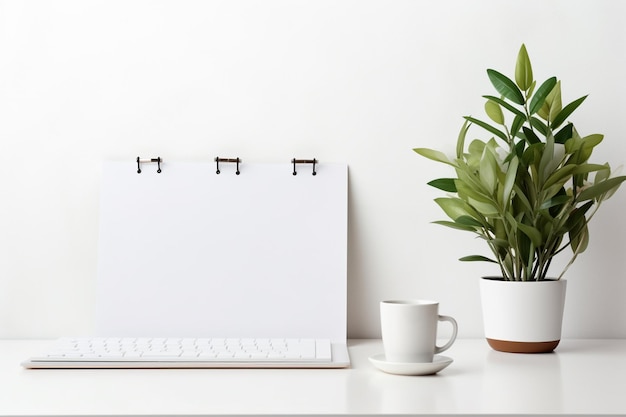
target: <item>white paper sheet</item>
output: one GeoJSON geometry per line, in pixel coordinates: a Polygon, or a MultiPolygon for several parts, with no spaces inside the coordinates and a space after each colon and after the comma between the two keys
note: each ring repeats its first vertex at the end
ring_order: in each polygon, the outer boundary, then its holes
{"type": "Polygon", "coordinates": [[[97,333],[102,336],[157,337],[322,337],[345,342],[346,333],[347,214],[347,165],[318,163],[313,177],[311,165],[300,165],[294,177],[292,164],[257,164],[241,162],[241,175],[235,175],[235,164],[220,164],[221,174],[216,174],[215,163],[162,162],[162,173],[156,173],[156,164],[142,164],[142,174],[137,174],[137,163],[131,162],[108,162],[104,164],[101,194],[97,304],[97,333]]]}

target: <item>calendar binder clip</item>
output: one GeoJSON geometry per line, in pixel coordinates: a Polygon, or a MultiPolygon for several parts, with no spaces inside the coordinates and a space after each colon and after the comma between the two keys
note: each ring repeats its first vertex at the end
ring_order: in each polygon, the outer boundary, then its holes
{"type": "Polygon", "coordinates": [[[296,164],[312,164],[312,174],[314,177],[317,173],[316,172],[316,164],[319,161],[314,158],[315,159],[295,159],[295,158],[291,161],[293,165],[293,176],[297,175],[296,166],[296,164]]]}
{"type": "Polygon", "coordinates": [[[160,157],[147,159],[142,159],[138,156],[136,159],[137,165],[137,173],[139,174],[142,172],[141,167],[141,163],[152,163],[156,162],[157,164],[157,173],[161,173],[161,165],[162,160],[160,157]]]}
{"type": "Polygon", "coordinates": [[[234,158],[221,158],[217,157],[215,158],[216,166],[216,174],[220,174],[219,164],[220,162],[227,163],[236,163],[236,175],[240,175],[239,165],[241,161],[240,157],[234,158]]]}

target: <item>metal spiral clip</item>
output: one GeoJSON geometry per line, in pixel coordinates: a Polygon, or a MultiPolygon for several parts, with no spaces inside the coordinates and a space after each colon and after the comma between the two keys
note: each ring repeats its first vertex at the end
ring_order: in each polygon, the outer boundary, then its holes
{"type": "Polygon", "coordinates": [[[216,166],[216,174],[220,174],[219,164],[220,162],[231,163],[236,163],[236,175],[240,175],[239,165],[241,161],[241,159],[237,157],[238,158],[221,158],[217,157],[215,158],[216,166]]]}
{"type": "Polygon", "coordinates": [[[142,159],[138,156],[136,159],[137,165],[137,173],[139,174],[142,172],[141,167],[141,163],[157,163],[157,173],[161,173],[161,164],[162,160],[160,157],[147,159],[142,159]]]}
{"type": "Polygon", "coordinates": [[[318,163],[318,160],[314,158],[315,159],[295,159],[295,158],[291,161],[293,165],[293,176],[297,175],[296,166],[296,164],[312,164],[312,174],[314,177],[317,173],[316,172],[316,163],[318,163]]]}

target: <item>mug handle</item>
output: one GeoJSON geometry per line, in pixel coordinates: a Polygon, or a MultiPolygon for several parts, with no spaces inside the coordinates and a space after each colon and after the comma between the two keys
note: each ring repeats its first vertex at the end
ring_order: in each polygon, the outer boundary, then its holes
{"type": "Polygon", "coordinates": [[[449,316],[439,315],[438,318],[439,321],[447,321],[451,323],[453,332],[451,337],[449,341],[441,347],[436,345],[435,348],[435,353],[440,353],[450,348],[454,342],[457,336],[458,328],[457,323],[455,319],[449,316]]]}

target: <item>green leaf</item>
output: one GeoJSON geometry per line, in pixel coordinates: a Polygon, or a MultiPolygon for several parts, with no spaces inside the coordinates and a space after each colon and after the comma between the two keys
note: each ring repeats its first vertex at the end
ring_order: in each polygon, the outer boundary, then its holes
{"type": "Polygon", "coordinates": [[[510,245],[508,241],[504,239],[497,239],[499,238],[494,239],[490,237],[486,238],[482,236],[479,237],[483,239],[487,240],[494,246],[499,248],[503,248],[506,249],[510,247],[510,245]]]}
{"type": "Polygon", "coordinates": [[[469,144],[468,149],[469,154],[479,160],[481,156],[486,145],[484,142],[478,139],[475,139],[469,144]]]}
{"type": "Polygon", "coordinates": [[[603,170],[599,170],[596,174],[594,179],[594,183],[598,183],[604,181],[610,177],[611,169],[610,171],[610,167],[607,162],[606,164],[602,165],[606,168],[603,170]]]}
{"type": "Polygon", "coordinates": [[[502,248],[506,248],[510,247],[508,240],[496,238],[495,239],[491,236],[487,236],[481,235],[477,237],[479,238],[489,242],[495,246],[501,247],[502,248]]]}
{"type": "Polygon", "coordinates": [[[466,115],[465,119],[483,128],[497,136],[506,141],[507,137],[505,133],[490,125],[485,122],[482,121],[466,115]]]}
{"type": "Polygon", "coordinates": [[[570,103],[563,108],[556,116],[552,122],[552,128],[555,129],[559,127],[582,103],[587,97],[586,95],[570,103]]]}
{"type": "Polygon", "coordinates": [[[561,205],[565,203],[571,199],[573,197],[566,195],[559,195],[545,201],[541,204],[540,209],[541,210],[545,210],[555,206],[561,205]]]}
{"type": "Polygon", "coordinates": [[[468,120],[465,120],[463,125],[459,133],[457,140],[457,146],[456,151],[457,159],[460,159],[462,157],[464,150],[464,144],[468,129],[470,124],[468,120]]]}
{"type": "Polygon", "coordinates": [[[458,198],[445,198],[441,197],[434,200],[451,219],[456,221],[456,219],[462,216],[472,216],[472,208],[466,203],[462,200],[458,198]]]}
{"type": "Polygon", "coordinates": [[[545,144],[540,142],[539,143],[535,143],[528,146],[524,152],[522,159],[523,165],[528,166],[537,166],[542,155],[545,144]]]}
{"type": "Polygon", "coordinates": [[[524,152],[526,145],[526,144],[525,140],[520,140],[515,146],[515,153],[518,158],[521,158],[524,152]]]}
{"type": "Polygon", "coordinates": [[[590,150],[596,146],[601,143],[604,137],[602,134],[593,134],[591,135],[585,136],[585,137],[581,139],[583,140],[582,145],[581,147],[585,149],[590,150]]]}
{"type": "Polygon", "coordinates": [[[503,191],[503,202],[506,206],[510,200],[511,195],[517,174],[518,164],[519,166],[519,161],[517,157],[513,157],[510,162],[507,170],[504,182],[503,191]]]}
{"type": "Polygon", "coordinates": [[[518,54],[515,71],[515,77],[517,85],[523,92],[529,89],[533,81],[533,75],[531,63],[525,46],[523,43],[518,54]]]}
{"type": "Polygon", "coordinates": [[[527,225],[517,221],[517,228],[522,231],[531,241],[535,247],[540,247],[542,243],[542,237],[541,232],[532,226],[527,225]]]}
{"type": "Polygon", "coordinates": [[[555,162],[555,147],[554,139],[550,134],[546,139],[545,145],[539,165],[538,170],[539,176],[539,180],[543,181],[549,176],[553,166],[555,162]]]}
{"type": "Polygon", "coordinates": [[[560,80],[556,84],[547,96],[543,104],[537,113],[541,118],[549,122],[551,122],[562,109],[560,80]]]}
{"type": "Polygon", "coordinates": [[[532,243],[530,239],[525,233],[520,233],[516,235],[517,240],[515,258],[519,261],[521,261],[524,266],[528,265],[529,259],[531,252],[531,245],[532,243]]]}
{"type": "Polygon", "coordinates": [[[432,223],[448,227],[453,229],[472,232],[476,232],[475,228],[473,227],[463,225],[456,222],[446,221],[435,221],[432,223]]]}
{"type": "MultiPolygon", "coordinates": [[[[587,164],[580,165],[576,165],[576,167],[574,171],[575,174],[584,174],[597,171],[607,171],[607,175],[608,174],[610,173],[610,169],[606,164],[600,165],[602,164],[595,164],[585,163],[587,164]]],[[[604,178],[608,178],[608,176],[604,178]]],[[[599,182],[601,181],[596,181],[599,182]]]]}
{"type": "Polygon", "coordinates": [[[565,166],[555,171],[548,177],[543,185],[544,190],[559,182],[564,180],[566,181],[575,171],[578,166],[574,165],[565,165],[565,166]]]}
{"type": "Polygon", "coordinates": [[[537,135],[531,129],[526,127],[527,126],[523,126],[522,129],[525,135],[526,142],[530,145],[538,143],[541,143],[541,141],[537,135]]]}
{"type": "Polygon", "coordinates": [[[586,188],[577,196],[577,200],[580,201],[591,200],[599,197],[615,188],[619,187],[624,180],[626,180],[626,176],[620,176],[618,177],[610,178],[602,182],[593,185],[586,188]]]}
{"type": "Polygon", "coordinates": [[[538,118],[534,117],[531,117],[530,122],[532,126],[544,136],[547,136],[548,132],[548,128],[546,124],[538,118]]]}
{"type": "Polygon", "coordinates": [[[513,81],[503,74],[499,72],[492,69],[488,69],[487,72],[489,78],[492,84],[499,93],[506,98],[517,104],[522,105],[525,103],[525,99],[522,93],[517,86],[513,81]]]}
{"type": "Polygon", "coordinates": [[[510,134],[513,138],[517,136],[519,131],[526,120],[525,116],[522,116],[516,115],[514,120],[511,126],[510,134]]]}
{"type": "Polygon", "coordinates": [[[488,201],[488,196],[485,195],[486,191],[483,185],[480,181],[472,179],[470,183],[465,175],[460,175],[464,179],[459,179],[456,183],[458,197],[467,202],[469,202],[470,198],[481,201],[488,201]]]}
{"type": "Polygon", "coordinates": [[[529,212],[529,213],[533,211],[532,206],[529,201],[524,192],[517,184],[514,184],[513,188],[516,194],[515,193],[516,200],[518,200],[524,207],[525,211],[529,212]]]}
{"type": "Polygon", "coordinates": [[[522,111],[516,108],[509,103],[502,99],[498,97],[489,95],[485,95],[482,97],[497,103],[511,112],[517,116],[522,117],[525,121],[526,117],[526,114],[522,111]]]}
{"type": "Polygon", "coordinates": [[[579,164],[583,163],[589,159],[593,152],[593,148],[603,141],[603,135],[599,134],[593,134],[580,139],[578,152],[571,156],[576,158],[574,161],[579,164]]]}
{"type": "Polygon", "coordinates": [[[448,192],[457,192],[456,186],[453,178],[439,178],[441,179],[436,179],[429,182],[427,184],[438,189],[448,192]]]}
{"type": "Polygon", "coordinates": [[[457,166],[450,161],[446,155],[439,151],[434,150],[425,148],[413,148],[414,151],[422,156],[435,161],[444,163],[453,166],[457,166]]]}
{"type": "Polygon", "coordinates": [[[489,202],[481,201],[471,198],[469,198],[468,201],[471,206],[477,211],[482,214],[486,216],[493,216],[499,214],[497,207],[493,204],[489,202]]]}
{"type": "MultiPolygon", "coordinates": [[[[607,181],[605,175],[611,175],[611,170],[606,163],[607,169],[602,171],[598,171],[595,178],[594,179],[594,183],[598,184],[603,181],[607,181]],[[607,173],[605,174],[602,173],[607,173]]],[[[615,187],[610,191],[602,196],[602,200],[607,200],[613,196],[619,187],[615,187]]]]}
{"type": "Polygon", "coordinates": [[[460,216],[460,217],[456,219],[456,222],[465,226],[478,227],[482,228],[483,227],[482,223],[481,223],[474,218],[469,216],[460,216]]]}
{"type": "MultiPolygon", "coordinates": [[[[514,235],[517,231],[517,223],[518,223],[516,219],[513,215],[511,211],[509,211],[505,213],[504,219],[513,233],[514,235]]],[[[508,235],[507,238],[511,239],[511,235],[508,235]]]]}
{"type": "Polygon", "coordinates": [[[459,167],[456,171],[458,178],[455,185],[456,185],[459,196],[464,192],[475,193],[486,193],[482,184],[478,178],[475,173],[475,168],[470,166],[463,161],[459,161],[459,167]]]}
{"type": "Polygon", "coordinates": [[[561,90],[561,82],[558,80],[556,85],[548,95],[546,100],[549,104],[550,110],[549,117],[548,121],[552,122],[554,119],[562,109],[561,90]]]}
{"type": "Polygon", "coordinates": [[[575,208],[570,214],[565,224],[565,227],[570,230],[574,228],[581,221],[586,222],[585,216],[587,212],[593,205],[593,201],[588,201],[588,202],[579,207],[575,208]]]}
{"type": "Polygon", "coordinates": [[[529,111],[531,115],[535,113],[540,109],[544,102],[547,96],[555,86],[557,82],[556,77],[551,77],[542,84],[537,90],[533,96],[530,103],[529,111]]]}
{"type": "Polygon", "coordinates": [[[520,140],[514,147],[511,153],[510,152],[504,160],[504,163],[510,163],[510,162],[513,158],[514,157],[521,158],[523,154],[525,146],[525,142],[524,140],[520,140]]]}
{"type": "Polygon", "coordinates": [[[555,142],[557,143],[564,144],[570,139],[573,137],[573,123],[569,123],[554,135],[555,142]]]}
{"type": "Polygon", "coordinates": [[[479,177],[482,183],[491,195],[495,189],[497,182],[497,176],[498,166],[494,156],[491,150],[487,147],[483,150],[483,154],[480,163],[479,177]]]}
{"type": "Polygon", "coordinates": [[[504,116],[501,108],[499,104],[491,100],[487,100],[484,107],[486,113],[491,120],[496,123],[502,125],[504,124],[504,116]]]}
{"type": "MultiPolygon", "coordinates": [[[[565,179],[562,183],[558,183],[549,187],[543,189],[541,195],[537,197],[539,202],[543,201],[544,202],[549,199],[553,198],[556,196],[567,195],[564,188],[564,183],[566,182],[565,179]]],[[[573,196],[570,196],[570,197],[573,202],[573,196]]]]}
{"type": "Polygon", "coordinates": [[[536,80],[533,80],[533,81],[530,87],[526,92],[526,96],[527,98],[532,96],[533,93],[536,86],[536,80]]]}
{"type": "Polygon", "coordinates": [[[587,221],[580,223],[573,229],[569,232],[570,244],[572,249],[574,253],[582,253],[587,249],[589,241],[589,235],[587,221]]]}
{"type": "Polygon", "coordinates": [[[471,256],[466,256],[459,259],[461,261],[468,262],[479,261],[483,261],[493,263],[497,263],[496,261],[484,256],[480,255],[469,255],[471,256]]]}
{"type": "Polygon", "coordinates": [[[572,138],[569,140],[565,142],[565,150],[567,154],[573,154],[577,152],[580,148],[581,147],[583,142],[581,137],[580,136],[577,132],[574,126],[572,124],[572,138]]]}

